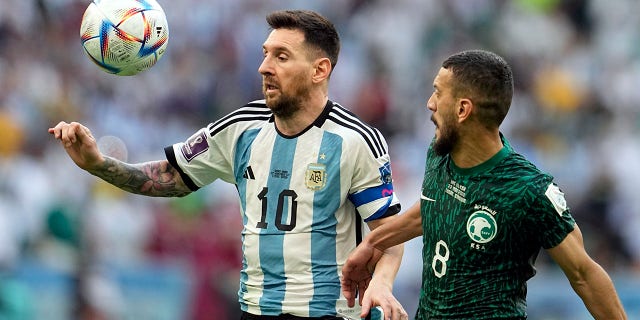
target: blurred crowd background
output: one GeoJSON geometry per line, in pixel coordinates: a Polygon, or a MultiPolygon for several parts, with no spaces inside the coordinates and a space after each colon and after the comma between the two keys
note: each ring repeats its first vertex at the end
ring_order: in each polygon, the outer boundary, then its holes
{"type": "MultiPolygon", "coordinates": [[[[584,234],[586,249],[611,275],[632,320],[640,318],[640,199],[637,193],[640,168],[640,3],[635,0],[325,0],[321,1],[249,0],[196,0],[160,1],[170,24],[168,52],[153,68],[133,77],[119,77],[103,73],[85,57],[79,42],[79,23],[89,1],[67,0],[0,0],[0,319],[238,319],[237,289],[240,264],[240,218],[234,187],[217,182],[183,199],[157,199],[127,194],[101,182],[76,167],[46,130],[61,121],[81,121],[91,128],[103,151],[132,163],[164,158],[163,147],[186,139],[191,133],[247,102],[262,97],[257,69],[261,61],[261,46],[268,33],[264,17],[270,10],[301,7],[321,12],[336,24],[342,39],[342,51],[330,85],[330,96],[385,133],[391,149],[395,187],[406,208],[418,199],[426,148],[434,133],[425,104],[432,91],[432,80],[445,57],[461,50],[479,48],[496,51],[512,64],[517,92],[502,131],[518,151],[556,177],[584,234]]],[[[530,319],[590,319],[560,271],[542,252],[537,263],[539,274],[530,281],[529,309],[530,319]]],[[[419,238],[407,243],[403,265],[394,290],[411,315],[416,309],[422,264],[419,238]]]]}

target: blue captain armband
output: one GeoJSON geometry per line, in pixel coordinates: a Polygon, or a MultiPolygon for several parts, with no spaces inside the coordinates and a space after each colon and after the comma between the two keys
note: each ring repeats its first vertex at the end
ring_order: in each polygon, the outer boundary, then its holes
{"type": "Polygon", "coordinates": [[[366,222],[380,218],[384,216],[397,213],[399,210],[389,210],[394,196],[394,192],[392,180],[390,163],[386,162],[383,166],[379,168],[380,173],[380,177],[382,184],[378,186],[372,187],[350,195],[348,197],[351,202],[358,208],[362,206],[379,200],[386,199],[386,203],[378,208],[377,211],[364,220],[366,222]]]}
{"type": "Polygon", "coordinates": [[[386,198],[384,205],[380,206],[377,211],[364,220],[367,222],[378,219],[382,217],[398,213],[400,210],[398,205],[391,206],[393,198],[393,188],[392,184],[386,184],[374,188],[370,188],[354,194],[349,195],[349,199],[355,206],[357,208],[363,205],[386,198]]]}
{"type": "Polygon", "coordinates": [[[389,203],[393,193],[393,186],[390,182],[376,187],[371,188],[352,194],[348,196],[349,200],[357,207],[389,196],[389,203]]]}

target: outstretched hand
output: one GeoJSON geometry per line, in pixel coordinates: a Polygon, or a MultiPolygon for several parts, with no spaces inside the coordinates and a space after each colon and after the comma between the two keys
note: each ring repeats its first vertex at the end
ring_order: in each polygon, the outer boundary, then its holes
{"type": "Polygon", "coordinates": [[[391,287],[384,283],[384,281],[378,281],[378,278],[373,278],[364,293],[360,292],[361,300],[361,312],[360,317],[364,318],[371,313],[371,319],[388,320],[408,320],[408,315],[399,301],[393,296],[391,287]],[[384,317],[380,317],[379,312],[375,312],[376,306],[382,310],[384,317]]]}
{"type": "Polygon", "coordinates": [[[392,293],[392,288],[386,283],[378,278],[373,279],[373,272],[376,265],[384,253],[364,241],[352,252],[343,267],[342,272],[343,276],[341,280],[342,291],[347,301],[349,307],[355,306],[355,299],[357,295],[361,306],[361,317],[363,318],[367,316],[373,307],[380,306],[384,311],[385,319],[400,320],[404,320],[408,319],[408,315],[402,306],[395,298],[392,293]]]}
{"type": "Polygon", "coordinates": [[[373,247],[362,242],[350,255],[342,269],[342,277],[341,281],[342,291],[347,301],[349,307],[353,307],[355,304],[355,299],[359,294],[359,302],[361,305],[365,290],[367,289],[372,278],[373,271],[377,262],[381,257],[383,252],[373,247]]]}
{"type": "Polygon", "coordinates": [[[55,127],[48,129],[48,132],[53,135],[55,139],[59,140],[72,160],[82,169],[89,170],[99,163],[105,160],[100,152],[95,139],[89,129],[81,124],[76,122],[67,123],[61,120],[55,127]]]}

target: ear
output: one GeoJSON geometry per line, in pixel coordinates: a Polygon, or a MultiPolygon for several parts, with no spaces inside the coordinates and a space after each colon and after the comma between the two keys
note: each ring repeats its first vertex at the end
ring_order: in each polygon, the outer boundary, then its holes
{"type": "Polygon", "coordinates": [[[472,112],[474,107],[473,103],[470,99],[464,98],[462,98],[458,100],[458,101],[456,113],[458,120],[458,122],[462,122],[470,118],[472,112]]]}
{"type": "Polygon", "coordinates": [[[321,82],[329,78],[332,68],[329,58],[323,57],[325,58],[318,58],[314,63],[314,72],[311,80],[315,83],[321,82]]]}

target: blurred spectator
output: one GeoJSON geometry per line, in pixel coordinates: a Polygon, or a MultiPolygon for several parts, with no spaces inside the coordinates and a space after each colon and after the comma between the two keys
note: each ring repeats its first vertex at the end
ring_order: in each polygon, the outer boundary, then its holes
{"type": "MultiPolygon", "coordinates": [[[[597,228],[597,232],[586,232],[585,243],[596,261],[619,272],[640,272],[640,199],[635,182],[640,181],[640,89],[640,2],[635,0],[520,0],[516,1],[412,0],[383,1],[333,0],[306,2],[291,0],[209,0],[160,1],[166,12],[171,31],[167,53],[153,68],[133,77],[116,77],[100,71],[82,52],[78,36],[80,20],[88,2],[68,0],[0,0],[0,229],[0,265],[5,266],[2,276],[14,276],[32,262],[49,271],[77,274],[79,296],[67,295],[70,301],[111,297],[101,308],[104,317],[128,313],[123,289],[109,270],[151,263],[161,264],[171,260],[187,265],[192,282],[190,319],[207,319],[203,314],[218,314],[218,319],[235,318],[236,304],[239,236],[236,206],[211,195],[233,191],[217,185],[214,192],[201,191],[200,199],[184,199],[185,203],[124,196],[98,185],[61,155],[59,148],[52,148],[45,129],[61,120],[79,120],[93,127],[95,135],[127,137],[126,155],[132,160],[163,157],[162,148],[185,137],[251,97],[262,99],[258,67],[261,57],[260,43],[269,30],[259,33],[266,12],[276,9],[303,7],[320,11],[337,23],[343,39],[343,49],[329,89],[337,100],[351,102],[355,112],[386,131],[395,165],[396,183],[406,207],[416,200],[421,178],[407,175],[404,166],[415,168],[433,134],[425,104],[442,57],[463,49],[486,48],[501,54],[513,63],[516,91],[511,111],[503,128],[517,150],[525,154],[566,186],[567,201],[585,228],[597,228]]],[[[24,282],[0,279],[0,284],[11,285],[13,306],[54,320],[53,311],[43,310],[44,299],[28,300],[30,293],[24,282]]],[[[396,289],[405,299],[409,313],[421,264],[403,263],[396,289]]],[[[405,250],[405,262],[420,261],[419,242],[405,250]]]]}
{"type": "Polygon", "coordinates": [[[613,204],[616,200],[614,197],[616,186],[615,182],[612,176],[606,173],[601,173],[593,177],[593,181],[590,184],[584,197],[573,210],[577,221],[585,233],[593,233],[593,235],[586,239],[585,248],[600,259],[600,263],[605,269],[613,271],[617,270],[619,271],[632,265],[634,261],[629,245],[624,240],[623,235],[619,231],[619,226],[617,226],[612,215],[613,204]]]}

